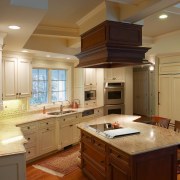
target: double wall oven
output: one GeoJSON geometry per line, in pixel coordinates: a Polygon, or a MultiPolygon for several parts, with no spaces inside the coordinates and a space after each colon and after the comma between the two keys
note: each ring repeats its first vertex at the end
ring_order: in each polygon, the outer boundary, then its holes
{"type": "Polygon", "coordinates": [[[106,82],[104,88],[104,96],[105,104],[104,108],[105,112],[105,115],[110,114],[124,114],[125,109],[124,102],[124,84],[123,82],[117,83],[112,83],[106,82]]]}

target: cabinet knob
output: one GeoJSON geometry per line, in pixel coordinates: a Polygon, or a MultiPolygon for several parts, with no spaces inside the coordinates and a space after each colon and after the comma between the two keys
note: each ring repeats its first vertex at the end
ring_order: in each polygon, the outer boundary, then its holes
{"type": "Polygon", "coordinates": [[[118,155],[117,158],[121,158],[121,155],[118,155]]]}
{"type": "Polygon", "coordinates": [[[50,128],[47,128],[47,132],[49,129],[50,128]]]}
{"type": "Polygon", "coordinates": [[[30,138],[27,139],[30,140],[30,138]]]}
{"type": "Polygon", "coordinates": [[[47,122],[46,124],[48,125],[50,123],[47,122]]]}
{"type": "Polygon", "coordinates": [[[71,128],[73,125],[70,125],[71,128]]]}
{"type": "Polygon", "coordinates": [[[102,161],[99,162],[103,164],[104,162],[104,161],[103,159],[102,161]]]}
{"type": "Polygon", "coordinates": [[[62,120],[65,121],[65,119],[62,120]]]}
{"type": "Polygon", "coordinates": [[[21,93],[18,94],[21,95],[21,93]]]}
{"type": "Polygon", "coordinates": [[[27,128],[28,129],[30,129],[29,125],[27,128]]]}
{"type": "Polygon", "coordinates": [[[28,151],[28,155],[29,154],[32,152],[28,151]]]}

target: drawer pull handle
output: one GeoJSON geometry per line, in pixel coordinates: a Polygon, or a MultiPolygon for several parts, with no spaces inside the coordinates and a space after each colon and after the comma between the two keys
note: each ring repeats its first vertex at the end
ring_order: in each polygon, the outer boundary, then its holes
{"type": "Polygon", "coordinates": [[[30,140],[30,138],[27,139],[30,140]]]}
{"type": "Polygon", "coordinates": [[[70,125],[71,128],[73,125],[70,125]]]}

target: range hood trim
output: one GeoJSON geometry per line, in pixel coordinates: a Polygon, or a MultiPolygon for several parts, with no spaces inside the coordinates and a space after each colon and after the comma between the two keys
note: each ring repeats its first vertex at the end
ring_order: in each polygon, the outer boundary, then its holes
{"type": "Polygon", "coordinates": [[[95,49],[93,49],[80,53],[77,55],[76,55],[79,59],[80,60],[78,65],[77,66],[77,67],[98,68],[103,68],[121,67],[126,66],[139,65],[144,63],[142,61],[145,57],[145,53],[150,49],[146,47],[107,47],[103,46],[95,49]]]}

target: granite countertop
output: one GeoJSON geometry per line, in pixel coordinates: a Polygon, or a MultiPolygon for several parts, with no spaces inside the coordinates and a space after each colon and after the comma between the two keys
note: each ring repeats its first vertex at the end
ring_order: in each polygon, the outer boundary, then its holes
{"type": "Polygon", "coordinates": [[[98,118],[95,118],[95,119],[88,122],[78,124],[78,128],[79,128],[91,134],[105,142],[122,151],[130,155],[133,155],[142,153],[155,150],[180,144],[180,133],[175,132],[172,130],[167,129],[151,125],[141,123],[137,122],[132,122],[135,120],[139,118],[139,116],[123,115],[118,115],[112,114],[114,115],[109,115],[98,118]],[[118,137],[111,139],[105,137],[99,134],[88,127],[88,125],[98,124],[105,123],[112,123],[114,122],[118,122],[122,127],[126,127],[135,129],[140,131],[140,134],[136,134],[125,136],[118,137]]]}
{"type": "MultiPolygon", "coordinates": [[[[71,110],[76,111],[74,112],[66,114],[55,115],[51,115],[39,113],[29,115],[21,116],[15,118],[11,118],[3,120],[0,121],[0,156],[3,156],[16,154],[25,153],[26,151],[24,147],[24,143],[28,142],[27,141],[24,137],[19,127],[15,127],[18,125],[32,122],[45,119],[52,118],[60,117],[82,112],[89,109],[95,109],[100,107],[102,106],[95,106],[97,107],[83,108],[74,109],[66,108],[62,111],[71,110]]],[[[54,110],[57,111],[59,110],[54,110]]]]}
{"type": "Polygon", "coordinates": [[[3,156],[16,154],[25,153],[26,151],[23,144],[27,142],[22,133],[19,127],[16,127],[13,125],[6,124],[0,123],[0,156],[3,156]]]}

